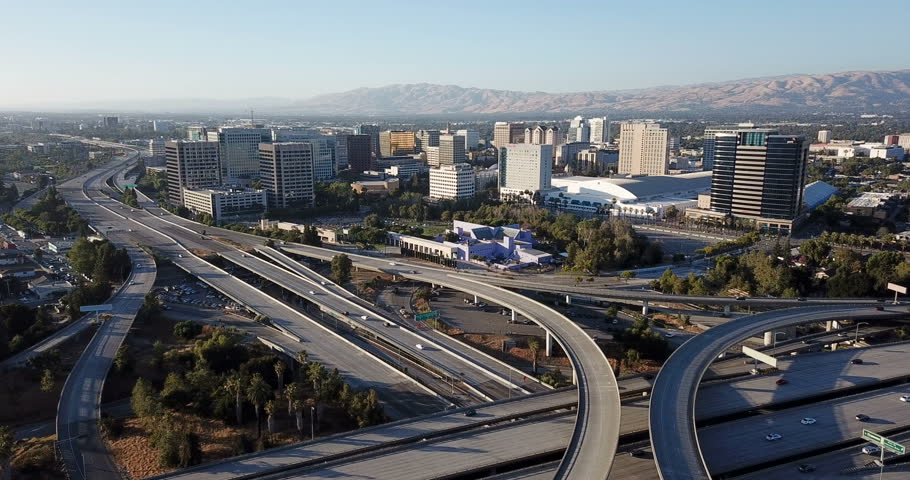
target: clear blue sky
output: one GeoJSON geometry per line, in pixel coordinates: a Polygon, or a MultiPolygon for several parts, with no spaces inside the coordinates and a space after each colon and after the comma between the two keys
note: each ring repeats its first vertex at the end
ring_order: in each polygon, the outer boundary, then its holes
{"type": "Polygon", "coordinates": [[[850,70],[892,70],[910,68],[907,34],[898,21],[906,15],[907,1],[804,0],[770,1],[499,1],[259,1],[158,0],[154,1],[5,1],[0,18],[0,38],[3,66],[0,76],[0,106],[105,100],[172,98],[210,98],[231,99],[268,96],[300,98],[361,87],[423,82],[492,88],[560,92],[650,87],[793,73],[826,73],[850,70]]]}

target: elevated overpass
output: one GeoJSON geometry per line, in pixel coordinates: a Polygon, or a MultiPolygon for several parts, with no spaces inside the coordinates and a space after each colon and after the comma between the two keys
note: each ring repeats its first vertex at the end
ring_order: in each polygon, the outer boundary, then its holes
{"type": "Polygon", "coordinates": [[[683,480],[710,479],[710,474],[699,446],[695,422],[696,396],[699,384],[708,368],[718,355],[742,339],[769,330],[802,324],[849,318],[858,319],[888,319],[901,317],[907,313],[905,307],[887,307],[880,311],[865,305],[834,305],[782,310],[744,317],[713,328],[689,340],[673,353],[658,374],[653,386],[649,416],[651,442],[655,459],[662,480],[683,480]]]}

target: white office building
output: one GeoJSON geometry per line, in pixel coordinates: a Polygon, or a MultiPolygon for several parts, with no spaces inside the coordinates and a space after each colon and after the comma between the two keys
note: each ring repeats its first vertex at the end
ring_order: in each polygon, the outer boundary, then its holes
{"type": "Polygon", "coordinates": [[[152,156],[158,158],[165,158],[165,147],[166,141],[162,139],[153,139],[149,140],[149,144],[148,153],[152,156]]]}
{"type": "Polygon", "coordinates": [[[588,120],[590,135],[588,141],[591,143],[599,144],[610,143],[611,140],[610,135],[610,123],[607,117],[596,117],[588,120]]]}
{"type": "Polygon", "coordinates": [[[621,124],[620,133],[619,158],[618,173],[629,175],[666,175],[669,171],[668,144],[668,131],[656,123],[629,122],[621,124]]]}
{"type": "Polygon", "coordinates": [[[543,190],[549,189],[551,185],[553,148],[551,145],[515,144],[507,144],[500,149],[499,158],[499,181],[500,199],[512,199],[516,197],[527,197],[543,190]]]}
{"type": "Polygon", "coordinates": [[[229,215],[236,214],[261,212],[266,209],[267,197],[265,190],[223,188],[201,189],[185,189],[183,191],[184,205],[195,213],[208,213],[216,222],[229,215]]]}
{"type": "Polygon", "coordinates": [[[832,139],[832,131],[828,130],[819,130],[818,133],[818,142],[821,143],[829,143],[832,139]]]}
{"type": "Polygon", "coordinates": [[[441,165],[437,168],[430,169],[429,176],[429,196],[434,199],[451,199],[456,200],[461,199],[472,198],[475,194],[475,177],[473,168],[469,164],[463,163],[457,163],[459,164],[441,165]]]}

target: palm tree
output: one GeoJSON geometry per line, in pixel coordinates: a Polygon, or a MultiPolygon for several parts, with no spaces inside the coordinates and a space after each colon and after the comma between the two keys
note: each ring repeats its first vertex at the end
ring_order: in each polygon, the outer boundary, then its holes
{"type": "Polygon", "coordinates": [[[288,402],[288,412],[289,416],[292,413],[293,403],[300,397],[303,392],[303,388],[301,384],[297,382],[293,382],[288,384],[285,390],[285,396],[288,402]]]}
{"type": "Polygon", "coordinates": [[[279,359],[274,365],[274,369],[276,373],[278,385],[278,390],[280,391],[284,388],[283,377],[286,367],[285,363],[279,359]]]}
{"type": "Polygon", "coordinates": [[[223,387],[227,392],[235,396],[235,409],[237,424],[242,426],[242,394],[244,390],[245,381],[242,375],[236,372],[235,372],[227,378],[223,387]]]}
{"type": "Polygon", "coordinates": [[[268,400],[265,404],[264,410],[267,415],[267,426],[268,432],[270,436],[274,434],[275,428],[275,424],[274,415],[276,412],[277,408],[274,400],[268,400]]]}
{"type": "Polygon", "coordinates": [[[319,391],[319,385],[326,376],[326,372],[325,368],[322,364],[313,362],[309,367],[307,371],[308,379],[312,382],[314,391],[319,391]]]}
{"type": "Polygon", "coordinates": [[[250,380],[246,390],[247,400],[253,404],[257,422],[257,438],[261,438],[261,430],[260,409],[269,398],[271,395],[270,388],[260,373],[255,373],[250,380]]]}
{"type": "Polygon", "coordinates": [[[12,478],[11,463],[14,447],[15,440],[12,431],[8,426],[0,425],[0,479],[9,480],[12,478]]]}
{"type": "MultiPolygon", "coordinates": [[[[308,352],[305,350],[300,350],[297,354],[296,359],[299,364],[301,368],[308,363],[308,352]]],[[[298,369],[298,377],[302,376],[302,370],[298,369]]]]}
{"type": "Polygon", "coordinates": [[[296,419],[296,426],[301,437],[303,437],[303,430],[304,426],[303,413],[304,404],[303,400],[298,399],[293,401],[293,408],[295,413],[296,419]]]}
{"type": "Polygon", "coordinates": [[[540,349],[540,342],[535,338],[530,338],[528,341],[528,347],[532,356],[532,363],[533,373],[537,374],[537,362],[538,356],[540,349]]]}

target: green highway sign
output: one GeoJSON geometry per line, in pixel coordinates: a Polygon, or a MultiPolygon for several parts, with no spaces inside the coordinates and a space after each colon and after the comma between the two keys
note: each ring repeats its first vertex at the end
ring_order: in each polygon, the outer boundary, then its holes
{"type": "Polygon", "coordinates": [[[906,450],[904,445],[900,444],[878,434],[865,429],[863,429],[862,438],[883,448],[891,451],[897,454],[901,455],[905,454],[906,450]]]}
{"type": "Polygon", "coordinates": [[[863,429],[862,438],[869,441],[881,445],[883,437],[875,433],[865,429],[863,429]]]}
{"type": "Polygon", "coordinates": [[[419,322],[431,319],[435,319],[439,317],[439,315],[438,311],[432,311],[428,312],[415,315],[415,321],[419,322]]]}
{"type": "Polygon", "coordinates": [[[135,184],[128,184],[123,186],[126,188],[134,188],[135,190],[136,186],[135,184]]]}

